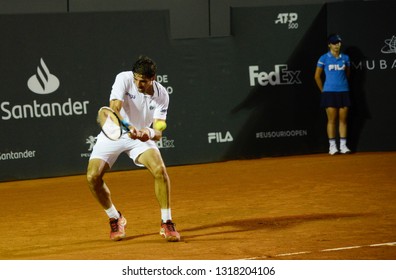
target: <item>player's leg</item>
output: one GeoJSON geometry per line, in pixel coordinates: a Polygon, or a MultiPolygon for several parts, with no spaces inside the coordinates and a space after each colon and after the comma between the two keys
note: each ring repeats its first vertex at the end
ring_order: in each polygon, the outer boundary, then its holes
{"type": "Polygon", "coordinates": [[[95,158],[90,160],[88,165],[87,172],[87,178],[88,184],[92,194],[99,203],[102,206],[109,218],[110,228],[110,238],[115,241],[123,239],[126,235],[125,230],[127,222],[120,212],[116,209],[112,202],[111,198],[111,194],[109,189],[103,179],[104,173],[110,169],[109,165],[103,160],[95,158]]]}
{"type": "Polygon", "coordinates": [[[349,153],[351,152],[347,146],[346,144],[347,140],[347,123],[348,107],[343,107],[339,109],[339,124],[340,144],[340,149],[341,153],[349,153]]]}
{"type": "Polygon", "coordinates": [[[143,153],[139,156],[137,160],[145,166],[150,172],[153,175],[154,179],[155,193],[161,208],[161,209],[165,209],[170,207],[170,180],[165,167],[164,163],[160,154],[157,150],[153,149],[149,149],[143,153]]]}
{"type": "Polygon", "coordinates": [[[160,234],[169,241],[179,241],[180,237],[179,233],[175,230],[175,225],[172,221],[171,212],[170,193],[171,185],[169,177],[164,163],[160,153],[157,149],[148,149],[140,155],[137,159],[137,161],[145,166],[150,172],[154,178],[155,193],[161,209],[161,218],[162,218],[160,234]]]}
{"type": "Polygon", "coordinates": [[[111,196],[110,191],[107,186],[103,180],[103,177],[106,171],[110,169],[108,164],[104,161],[100,159],[96,158],[89,160],[87,171],[87,179],[89,187],[91,192],[95,198],[104,209],[109,209],[112,205],[111,196]]]}
{"type": "Polygon", "coordinates": [[[337,153],[338,153],[338,151],[336,143],[336,132],[337,134],[336,127],[338,115],[338,109],[333,107],[328,107],[326,108],[327,120],[327,133],[329,141],[329,154],[333,155],[337,153]]]}

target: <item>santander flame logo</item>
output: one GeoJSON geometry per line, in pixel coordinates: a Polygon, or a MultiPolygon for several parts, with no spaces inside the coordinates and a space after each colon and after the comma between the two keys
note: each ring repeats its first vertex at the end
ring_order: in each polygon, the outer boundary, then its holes
{"type": "Polygon", "coordinates": [[[58,78],[52,74],[50,72],[43,59],[41,57],[40,60],[40,64],[37,68],[37,70],[36,74],[30,77],[27,83],[29,89],[35,93],[40,94],[49,94],[55,91],[59,88],[60,83],[58,78]]]}

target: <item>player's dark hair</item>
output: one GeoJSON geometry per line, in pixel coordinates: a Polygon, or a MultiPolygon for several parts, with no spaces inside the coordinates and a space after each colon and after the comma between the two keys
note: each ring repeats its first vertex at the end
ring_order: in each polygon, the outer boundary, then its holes
{"type": "Polygon", "coordinates": [[[147,56],[141,55],[138,59],[134,64],[132,68],[132,71],[135,73],[139,74],[148,78],[151,78],[155,76],[156,75],[157,67],[155,62],[147,56]]]}

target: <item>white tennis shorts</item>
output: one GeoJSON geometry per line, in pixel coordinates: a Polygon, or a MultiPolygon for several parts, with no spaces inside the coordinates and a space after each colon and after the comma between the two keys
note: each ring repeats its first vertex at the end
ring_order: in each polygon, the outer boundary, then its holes
{"type": "Polygon", "coordinates": [[[93,158],[101,159],[107,162],[111,168],[121,153],[124,152],[132,159],[137,166],[144,167],[144,166],[136,160],[142,153],[149,149],[154,149],[159,150],[155,142],[151,140],[144,142],[138,140],[134,140],[130,138],[127,134],[124,134],[119,140],[115,141],[109,139],[101,132],[97,137],[97,141],[93,148],[90,159],[95,159],[93,158]]]}

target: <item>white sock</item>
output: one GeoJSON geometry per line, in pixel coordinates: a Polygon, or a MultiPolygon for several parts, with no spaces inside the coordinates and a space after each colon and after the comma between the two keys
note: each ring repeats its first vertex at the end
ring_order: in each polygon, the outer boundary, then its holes
{"type": "Polygon", "coordinates": [[[119,212],[117,210],[113,204],[110,208],[105,210],[105,211],[109,218],[116,218],[116,219],[120,218],[119,212]]]}
{"type": "Polygon", "coordinates": [[[340,145],[342,146],[346,146],[347,139],[345,138],[341,138],[340,141],[340,145]]]}
{"type": "Polygon", "coordinates": [[[169,208],[165,209],[161,209],[161,217],[163,222],[166,222],[168,220],[172,220],[171,213],[171,209],[169,208]]]}
{"type": "Polygon", "coordinates": [[[336,146],[336,140],[334,138],[330,138],[332,139],[329,139],[329,142],[330,146],[336,146]]]}

